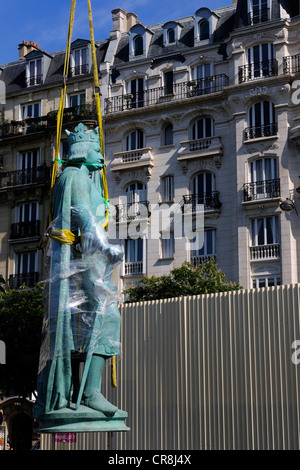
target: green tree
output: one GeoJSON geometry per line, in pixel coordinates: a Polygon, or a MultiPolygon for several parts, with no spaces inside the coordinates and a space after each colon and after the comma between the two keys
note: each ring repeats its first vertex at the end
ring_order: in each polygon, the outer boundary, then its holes
{"type": "Polygon", "coordinates": [[[0,293],[0,340],[4,341],[6,348],[6,364],[0,365],[0,394],[2,397],[12,395],[25,396],[35,391],[38,369],[39,355],[43,314],[43,288],[37,285],[35,289],[23,288],[19,290],[10,290],[0,293]]]}
{"type": "Polygon", "coordinates": [[[202,264],[197,268],[186,261],[180,268],[174,268],[169,274],[158,277],[154,276],[150,277],[144,277],[137,286],[131,287],[124,291],[126,302],[133,302],[153,300],[177,297],[195,295],[214,293],[242,289],[239,285],[228,282],[225,275],[217,266],[215,261],[212,260],[202,264]]]}

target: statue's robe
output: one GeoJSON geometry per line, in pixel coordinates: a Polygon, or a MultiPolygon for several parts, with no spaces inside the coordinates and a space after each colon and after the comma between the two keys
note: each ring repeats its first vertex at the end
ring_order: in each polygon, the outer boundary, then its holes
{"type": "Polygon", "coordinates": [[[45,311],[38,381],[38,395],[35,414],[37,418],[41,413],[63,408],[70,404],[73,386],[72,380],[71,353],[96,354],[107,356],[119,355],[120,343],[120,316],[116,301],[116,289],[111,281],[112,266],[104,254],[108,244],[105,232],[101,225],[105,218],[105,206],[102,194],[86,172],[77,167],[70,166],[65,168],[55,185],[53,193],[52,206],[53,229],[58,230],[64,229],[70,231],[81,240],[80,246],[65,244],[54,240],[50,240],[49,276],[45,289],[45,311]]]}

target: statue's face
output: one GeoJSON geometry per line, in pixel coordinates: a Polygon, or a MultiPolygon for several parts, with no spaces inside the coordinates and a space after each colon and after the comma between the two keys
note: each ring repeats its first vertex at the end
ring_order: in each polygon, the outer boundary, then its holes
{"type": "Polygon", "coordinates": [[[94,171],[98,169],[97,165],[103,163],[103,158],[101,154],[100,145],[100,143],[95,141],[91,141],[88,150],[88,152],[85,164],[90,164],[91,166],[87,165],[89,170],[90,171],[94,171]]]}

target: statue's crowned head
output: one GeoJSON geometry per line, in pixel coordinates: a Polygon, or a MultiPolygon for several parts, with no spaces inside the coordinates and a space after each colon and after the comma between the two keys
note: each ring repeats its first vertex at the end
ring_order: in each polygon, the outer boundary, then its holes
{"type": "Polygon", "coordinates": [[[99,135],[99,129],[98,127],[90,131],[84,124],[80,123],[75,129],[75,132],[65,131],[68,137],[69,149],[68,159],[68,163],[84,162],[87,160],[89,151],[92,147],[94,151],[99,151],[99,154],[101,154],[100,148],[99,135]]]}

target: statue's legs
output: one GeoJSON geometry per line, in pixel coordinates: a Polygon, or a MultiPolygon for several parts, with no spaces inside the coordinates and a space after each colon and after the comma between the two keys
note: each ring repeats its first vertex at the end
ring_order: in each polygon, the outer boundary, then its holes
{"type": "Polygon", "coordinates": [[[86,383],[83,394],[83,404],[91,408],[103,412],[107,416],[113,416],[118,409],[118,408],[109,402],[104,397],[101,392],[101,387],[102,375],[105,363],[107,357],[102,355],[93,354],[91,362],[89,369],[86,383]]]}

